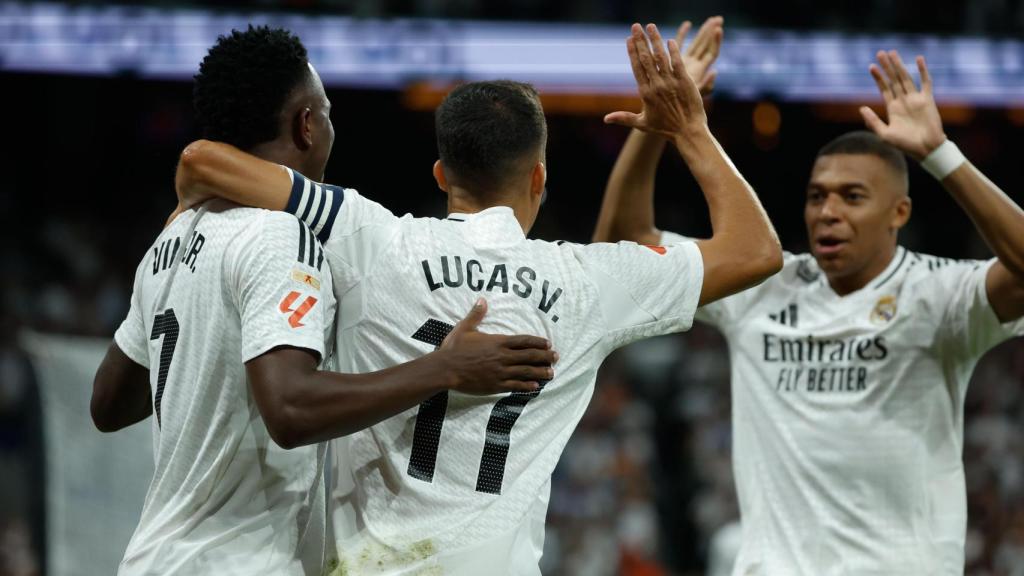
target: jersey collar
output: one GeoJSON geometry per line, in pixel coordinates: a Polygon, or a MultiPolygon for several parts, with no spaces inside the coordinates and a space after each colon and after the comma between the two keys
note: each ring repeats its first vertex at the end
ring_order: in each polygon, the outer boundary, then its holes
{"type": "MultiPolygon", "coordinates": [[[[897,246],[894,256],[887,267],[864,287],[847,295],[842,298],[846,298],[864,293],[869,293],[884,288],[890,284],[896,276],[904,267],[908,265],[908,259],[909,251],[901,246],[897,246]]],[[[825,289],[834,294],[832,289],[825,274],[821,273],[817,281],[825,289]]]]}
{"type": "Polygon", "coordinates": [[[876,290],[886,286],[907,263],[908,251],[901,246],[897,246],[897,249],[892,260],[887,268],[873,280],[869,284],[870,289],[876,290]]]}
{"type": "Polygon", "coordinates": [[[450,213],[446,220],[456,222],[461,222],[469,225],[470,233],[483,239],[520,241],[525,238],[521,225],[516,218],[512,209],[507,206],[494,206],[479,212],[470,214],[460,213],[450,213]]]}

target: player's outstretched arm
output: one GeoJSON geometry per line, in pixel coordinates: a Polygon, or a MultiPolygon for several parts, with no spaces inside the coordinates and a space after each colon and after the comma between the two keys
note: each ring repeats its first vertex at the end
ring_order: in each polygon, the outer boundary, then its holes
{"type": "Polygon", "coordinates": [[[152,414],[149,378],[149,370],[133,361],[120,349],[116,343],[112,343],[95,375],[90,410],[95,426],[102,432],[116,431],[145,419],[152,414]]]}
{"type": "Polygon", "coordinates": [[[228,144],[204,140],[198,140],[188,145],[181,154],[176,173],[176,190],[181,208],[188,208],[213,197],[220,197],[239,204],[274,210],[284,210],[290,197],[292,186],[291,178],[286,169],[279,165],[246,153],[228,144]]]}
{"type": "Polygon", "coordinates": [[[508,336],[483,334],[476,329],[486,312],[486,304],[482,299],[452,331],[438,350],[405,364],[367,374],[342,374],[317,371],[317,357],[309,351],[293,348],[277,348],[246,363],[246,369],[257,404],[273,439],[282,447],[289,448],[319,442],[356,432],[417,405],[437,393],[448,390],[480,395],[514,392],[531,392],[538,389],[539,382],[553,378],[552,364],[558,359],[547,340],[533,336],[508,336]]]}
{"type": "MultiPolygon", "coordinates": [[[[627,240],[650,245],[660,244],[661,233],[655,226],[653,201],[656,169],[666,142],[662,136],[633,129],[619,154],[607,184],[597,224],[592,238],[594,242],[612,242],[627,240]]],[[[711,67],[719,55],[723,34],[723,17],[715,16],[706,20],[682,56],[687,75],[695,82],[704,96],[711,92],[716,74],[711,67]]],[[[676,43],[682,46],[691,24],[686,20],[677,32],[676,43]]]]}
{"type": "Polygon", "coordinates": [[[991,305],[1000,321],[1005,322],[1024,316],[1024,210],[969,162],[944,133],[940,114],[934,98],[932,81],[923,56],[917,56],[916,63],[921,77],[920,88],[916,85],[896,51],[878,51],[878,65],[871,64],[870,71],[885,102],[887,123],[868,107],[862,107],[860,111],[868,127],[886,141],[922,163],[922,167],[936,177],[967,213],[986,242],[998,258],[986,277],[986,288],[991,305]]]}
{"type": "Polygon", "coordinates": [[[627,47],[643,104],[642,113],[616,112],[606,116],[605,122],[624,125],[671,139],[701,188],[708,203],[713,230],[712,238],[698,243],[704,263],[704,277],[700,301],[703,305],[757,284],[781,269],[783,258],[778,238],[754,191],[739,173],[711,134],[700,94],[696,86],[684,71],[678,44],[673,40],[669,40],[667,53],[656,27],[649,23],[646,36],[639,24],[634,23],[627,47]]]}

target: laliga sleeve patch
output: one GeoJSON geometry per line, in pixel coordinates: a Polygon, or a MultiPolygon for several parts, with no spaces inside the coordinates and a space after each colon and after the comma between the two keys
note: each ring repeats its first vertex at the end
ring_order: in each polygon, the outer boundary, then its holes
{"type": "Polygon", "coordinates": [[[281,302],[279,306],[280,312],[290,314],[288,318],[289,325],[293,328],[299,328],[305,326],[301,321],[304,316],[311,310],[318,301],[314,296],[308,296],[296,307],[293,306],[301,295],[299,291],[291,291],[281,302]]]}
{"type": "Polygon", "coordinates": [[[293,281],[310,286],[316,290],[320,290],[321,286],[320,280],[315,276],[297,268],[293,268],[290,273],[290,277],[293,281]]]}

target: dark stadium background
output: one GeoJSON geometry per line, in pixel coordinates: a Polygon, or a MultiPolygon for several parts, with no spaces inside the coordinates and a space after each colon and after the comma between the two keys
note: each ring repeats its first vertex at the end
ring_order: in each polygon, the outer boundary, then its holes
{"type": "MultiPolygon", "coordinates": [[[[190,83],[141,80],[129,74],[103,78],[3,72],[4,182],[0,196],[0,263],[0,467],[0,574],[38,574],[43,572],[42,466],[38,395],[16,336],[20,328],[109,337],[126,312],[134,269],[174,206],[173,173],[178,152],[194,137],[190,83]]],[[[591,408],[567,449],[553,485],[545,569],[550,574],[702,574],[707,566],[709,538],[737,515],[729,461],[729,399],[727,353],[722,339],[711,329],[697,327],[691,332],[618,352],[605,364],[591,408]]],[[[872,0],[847,8],[816,2],[609,0],[603,2],[520,0],[514,2],[397,0],[389,1],[214,2],[219,8],[276,9],[361,16],[417,16],[581,22],[678,21],[725,13],[727,47],[730,27],[1019,36],[1024,24],[1024,1],[894,3],[872,0]]],[[[969,493],[968,574],[1024,574],[1024,342],[1017,339],[990,353],[977,369],[968,394],[965,424],[965,456],[969,493]]],[[[336,137],[326,179],[356,189],[400,213],[441,216],[446,205],[429,172],[436,157],[432,113],[404,92],[328,88],[336,137]]],[[[762,199],[788,251],[804,251],[803,189],[817,148],[839,133],[862,127],[854,105],[741,100],[718,91],[710,104],[711,128],[762,199]],[[755,111],[781,119],[777,130],[755,126],[755,111]]],[[[588,241],[608,173],[627,132],[602,124],[600,103],[559,99],[548,112],[548,198],[532,237],[588,241]]],[[[948,134],[983,172],[1022,203],[1021,145],[1024,109],[959,105],[942,108],[948,134]]],[[[956,204],[927,174],[912,166],[913,219],[900,240],[908,248],[950,257],[988,257],[988,251],[956,204]]],[[[709,233],[705,205],[683,165],[670,151],[663,160],[658,183],[659,226],[696,235],[709,233]]]]}

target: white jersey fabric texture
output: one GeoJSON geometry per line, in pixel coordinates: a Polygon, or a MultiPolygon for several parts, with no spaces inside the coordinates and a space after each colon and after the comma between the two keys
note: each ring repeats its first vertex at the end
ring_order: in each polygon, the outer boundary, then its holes
{"type": "MultiPolygon", "coordinates": [[[[899,247],[890,266],[866,287],[841,298],[833,291],[811,255],[786,255],[783,271],[755,288],[700,308],[696,318],[719,328],[728,342],[731,361],[733,460],[744,541],[733,573],[737,576],[944,575],[963,574],[967,508],[962,452],[963,438],[963,403],[969,378],[981,355],[1010,336],[1024,334],[1024,320],[1000,324],[988,302],[984,279],[993,261],[959,261],[915,253],[899,247]]],[[[666,231],[661,241],[669,246],[691,240],[666,231]]]]}
{"type": "Polygon", "coordinates": [[[475,214],[453,214],[447,219],[399,217],[353,190],[313,183],[293,172],[293,194],[287,210],[301,217],[323,240],[338,296],[338,358],[341,372],[369,372],[405,362],[434,350],[479,297],[487,298],[489,309],[480,331],[548,337],[560,357],[554,376],[539,392],[477,397],[449,391],[335,444],[331,507],[339,550],[335,574],[539,574],[551,472],[590,399],[599,365],[613,349],[641,338],[689,329],[703,283],[703,261],[697,246],[647,247],[632,243],[581,245],[527,239],[510,207],[494,207],[475,214]]]}
{"type": "Polygon", "coordinates": [[[333,340],[334,299],[329,268],[323,260],[323,248],[307,226],[289,214],[239,207],[216,199],[180,215],[162,232],[137,268],[129,315],[114,335],[116,343],[129,358],[149,369],[154,407],[152,426],[155,470],[138,526],[128,546],[118,573],[122,575],[213,574],[319,574],[324,560],[326,509],[323,474],[326,444],[283,450],[272,441],[248,387],[244,363],[278,346],[290,346],[330,355],[325,343],[333,340]]]}

